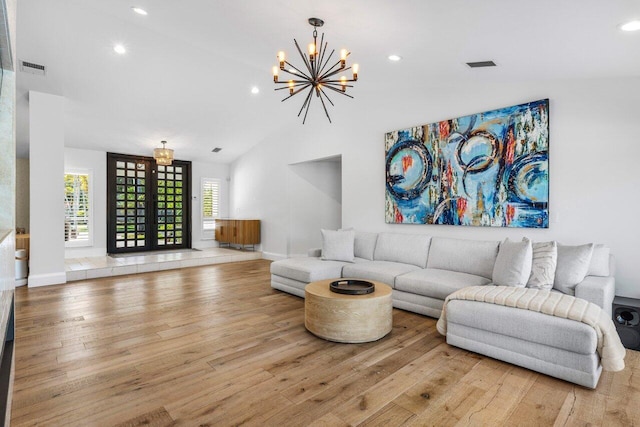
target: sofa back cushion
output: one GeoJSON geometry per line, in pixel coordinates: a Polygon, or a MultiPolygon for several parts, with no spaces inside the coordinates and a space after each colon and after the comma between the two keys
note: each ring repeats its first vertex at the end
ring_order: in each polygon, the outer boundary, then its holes
{"type": "Polygon", "coordinates": [[[577,284],[583,281],[588,273],[594,248],[594,244],[590,243],[585,245],[573,246],[558,244],[558,253],[557,264],[553,288],[570,295],[574,295],[577,284]]]}
{"type": "Polygon", "coordinates": [[[599,276],[603,277],[612,275],[610,271],[610,248],[605,246],[601,244],[596,244],[593,249],[592,257],[590,263],[589,269],[587,275],[592,276],[599,276]]]}
{"type": "Polygon", "coordinates": [[[355,246],[354,251],[355,257],[364,259],[369,260],[374,260],[374,255],[378,234],[369,232],[355,231],[355,246]]]}
{"type": "Polygon", "coordinates": [[[422,234],[412,234],[390,233],[380,233],[378,236],[374,254],[374,260],[379,261],[387,261],[396,262],[414,265],[422,268],[426,267],[429,254],[429,248],[431,239],[430,236],[422,234]]]}
{"type": "Polygon", "coordinates": [[[521,241],[512,241],[507,238],[499,244],[499,249],[493,269],[492,280],[495,285],[500,286],[526,287],[532,268],[532,245],[530,240],[525,238],[521,241]]]}
{"type": "Polygon", "coordinates": [[[468,240],[434,237],[431,243],[427,267],[460,272],[476,275],[491,279],[496,258],[498,253],[499,241],[486,241],[468,240]]]}

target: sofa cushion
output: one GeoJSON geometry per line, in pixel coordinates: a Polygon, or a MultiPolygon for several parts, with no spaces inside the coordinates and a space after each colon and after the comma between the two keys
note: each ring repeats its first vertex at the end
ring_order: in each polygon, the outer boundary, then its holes
{"type": "Polygon", "coordinates": [[[427,266],[430,268],[460,272],[480,276],[491,279],[499,245],[499,241],[480,241],[445,238],[433,237],[431,244],[427,266]]]}
{"type": "Polygon", "coordinates": [[[594,246],[592,257],[590,263],[589,269],[587,275],[590,276],[596,276],[605,277],[610,275],[609,263],[610,261],[610,248],[600,244],[594,246]]]}
{"type": "Polygon", "coordinates": [[[416,266],[408,264],[385,261],[368,261],[345,265],[342,272],[342,277],[347,278],[352,278],[378,281],[393,287],[395,286],[395,278],[402,274],[413,271],[420,270],[420,268],[416,266]]]}
{"type": "Polygon", "coordinates": [[[378,236],[374,256],[374,260],[379,261],[385,261],[411,264],[422,268],[426,268],[429,251],[431,237],[423,234],[380,233],[378,236]]]}
{"type": "Polygon", "coordinates": [[[532,264],[531,273],[527,283],[527,288],[542,289],[552,289],[554,280],[557,261],[557,245],[554,240],[549,242],[537,242],[532,244],[532,264]]]}
{"type": "Polygon", "coordinates": [[[494,266],[492,276],[492,280],[495,285],[502,286],[506,286],[525,287],[530,276],[532,264],[532,246],[530,240],[524,239],[521,241],[512,241],[507,238],[505,241],[501,242],[494,266]]]}
{"type": "Polygon", "coordinates": [[[341,277],[343,266],[351,264],[350,263],[337,261],[329,261],[314,257],[300,257],[285,259],[273,262],[270,268],[272,274],[288,278],[307,283],[314,281],[341,277]]]}
{"type": "Polygon", "coordinates": [[[569,246],[558,244],[558,258],[553,288],[570,295],[574,295],[576,285],[584,280],[588,272],[593,251],[594,245],[590,244],[575,246],[569,246]]]}
{"type": "Polygon", "coordinates": [[[322,259],[327,260],[353,262],[354,258],[354,246],[355,232],[352,230],[329,230],[321,229],[322,239],[322,259]]]}
{"type": "Polygon", "coordinates": [[[355,242],[354,253],[355,257],[357,257],[369,260],[374,260],[374,253],[378,236],[378,233],[355,231],[355,242]]]}
{"type": "Polygon", "coordinates": [[[397,277],[395,281],[395,289],[416,294],[444,300],[448,295],[457,290],[468,286],[485,285],[490,283],[489,279],[479,276],[459,272],[437,269],[427,268],[403,274],[397,277]]]}

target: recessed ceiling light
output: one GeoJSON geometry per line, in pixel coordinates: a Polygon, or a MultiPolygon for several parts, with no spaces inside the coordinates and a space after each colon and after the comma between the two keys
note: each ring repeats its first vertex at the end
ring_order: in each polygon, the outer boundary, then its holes
{"type": "Polygon", "coordinates": [[[254,94],[258,94],[260,91],[258,87],[257,86],[253,86],[251,89],[251,93],[254,94]]]}
{"type": "Polygon", "coordinates": [[[640,30],[640,20],[635,20],[628,22],[620,26],[620,29],[624,31],[636,31],[640,30]]]}
{"type": "Polygon", "coordinates": [[[396,62],[401,60],[402,58],[401,56],[393,54],[394,55],[389,55],[388,58],[391,61],[396,62]]]}
{"type": "Polygon", "coordinates": [[[116,53],[121,54],[125,54],[126,52],[126,48],[121,44],[117,44],[115,45],[114,45],[113,49],[116,53]]]}
{"type": "Polygon", "coordinates": [[[139,7],[132,7],[131,9],[136,13],[140,15],[141,15],[145,16],[149,14],[148,13],[147,11],[139,7]]]}

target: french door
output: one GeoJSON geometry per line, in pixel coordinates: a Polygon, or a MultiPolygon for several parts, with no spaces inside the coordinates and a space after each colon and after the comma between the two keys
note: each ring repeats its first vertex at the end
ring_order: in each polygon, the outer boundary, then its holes
{"type": "Polygon", "coordinates": [[[154,158],[111,153],[107,153],[107,249],[109,253],[120,253],[167,249],[191,248],[191,217],[190,212],[191,162],[174,160],[171,166],[156,165],[154,158]]]}

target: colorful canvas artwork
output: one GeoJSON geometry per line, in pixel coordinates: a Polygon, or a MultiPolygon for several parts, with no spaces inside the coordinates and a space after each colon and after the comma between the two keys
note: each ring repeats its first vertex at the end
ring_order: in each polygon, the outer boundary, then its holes
{"type": "Polygon", "coordinates": [[[385,214],[387,223],[440,224],[478,226],[548,228],[549,221],[548,208],[549,185],[548,166],[549,124],[549,99],[532,102],[387,133],[385,142],[386,166],[386,187],[385,214]]]}

